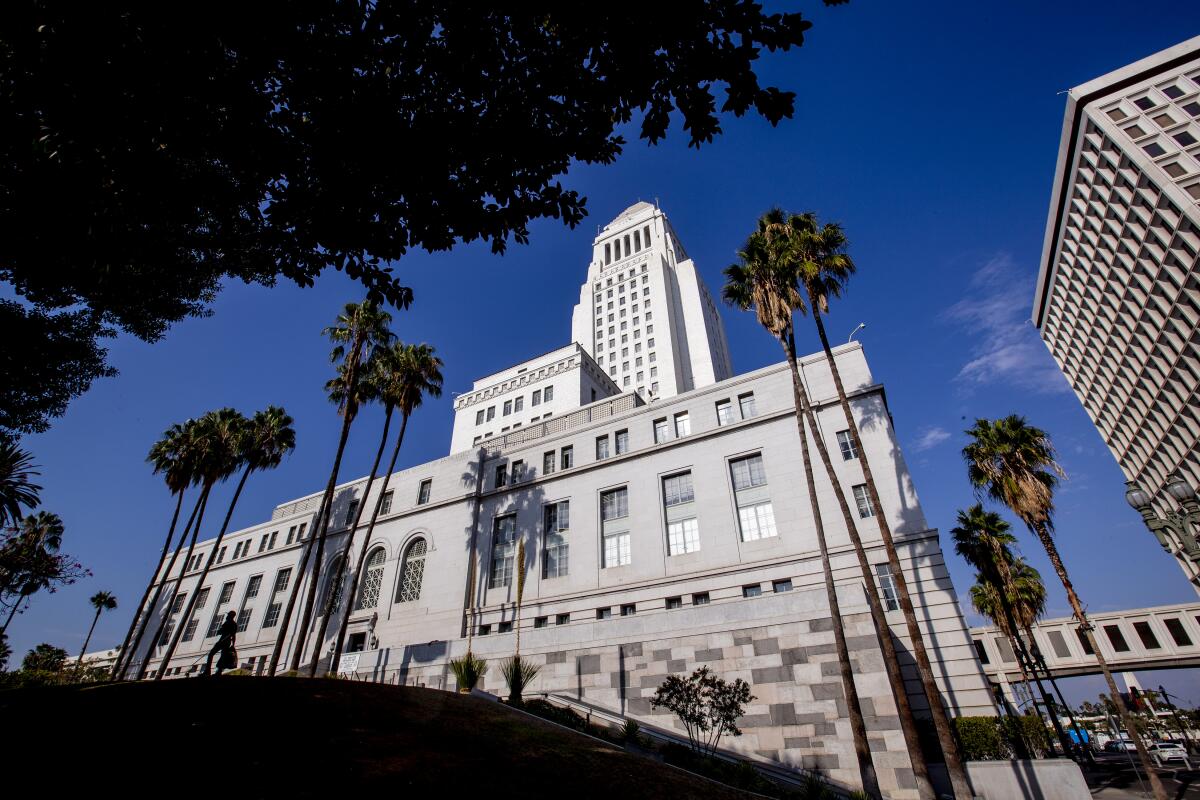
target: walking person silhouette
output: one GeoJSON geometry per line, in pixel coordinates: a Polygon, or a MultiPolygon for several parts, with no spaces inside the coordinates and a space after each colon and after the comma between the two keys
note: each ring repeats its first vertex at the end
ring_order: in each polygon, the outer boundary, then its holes
{"type": "Polygon", "coordinates": [[[219,638],[208,654],[205,666],[201,674],[207,675],[211,674],[213,657],[217,656],[217,676],[227,669],[231,669],[237,667],[237,658],[235,646],[236,635],[238,628],[235,611],[230,610],[219,629],[219,638]]]}

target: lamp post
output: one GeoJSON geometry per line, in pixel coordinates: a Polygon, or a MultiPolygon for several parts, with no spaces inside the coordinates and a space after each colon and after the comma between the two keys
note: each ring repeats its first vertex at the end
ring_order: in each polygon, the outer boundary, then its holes
{"type": "Polygon", "coordinates": [[[1141,514],[1147,527],[1167,552],[1200,568],[1200,500],[1195,489],[1183,479],[1178,472],[1171,476],[1165,488],[1167,493],[1179,504],[1180,508],[1168,511],[1165,515],[1159,515],[1151,506],[1152,497],[1133,481],[1127,481],[1126,501],[1141,514]]]}

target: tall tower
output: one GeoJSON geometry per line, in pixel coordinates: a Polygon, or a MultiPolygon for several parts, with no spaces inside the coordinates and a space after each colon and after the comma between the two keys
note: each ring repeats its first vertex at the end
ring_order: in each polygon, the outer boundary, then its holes
{"type": "Polygon", "coordinates": [[[647,398],[666,398],[732,377],[732,368],[723,326],[714,301],[683,248],[666,216],[652,204],[640,201],[626,209],[602,230],[593,243],[593,256],[572,317],[572,339],[581,345],[625,392],[633,390],[647,398]]]}

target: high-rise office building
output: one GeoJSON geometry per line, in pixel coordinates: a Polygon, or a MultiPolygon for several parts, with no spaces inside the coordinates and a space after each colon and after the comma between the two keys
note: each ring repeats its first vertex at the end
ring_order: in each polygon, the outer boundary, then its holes
{"type": "MultiPolygon", "coordinates": [[[[1070,90],[1068,99],[1032,317],[1040,334],[1127,477],[1140,485],[1163,513],[1171,504],[1164,489],[1175,473],[1196,488],[1200,484],[1200,268],[1200,39],[1196,37],[1070,90]]],[[[1155,533],[1193,581],[1200,579],[1200,563],[1187,554],[1196,548],[1165,528],[1155,533]]]]}

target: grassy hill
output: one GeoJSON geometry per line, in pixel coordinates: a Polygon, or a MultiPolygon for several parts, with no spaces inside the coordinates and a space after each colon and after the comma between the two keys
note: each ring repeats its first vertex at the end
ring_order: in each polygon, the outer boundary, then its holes
{"type": "Polygon", "coordinates": [[[18,690],[0,693],[0,716],[6,727],[4,784],[55,795],[158,797],[272,798],[276,797],[481,798],[508,797],[625,800],[633,798],[707,798],[743,800],[749,796],[484,700],[434,690],[326,680],[227,677],[129,684],[18,690]]]}

